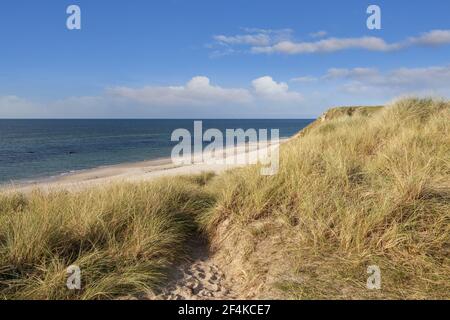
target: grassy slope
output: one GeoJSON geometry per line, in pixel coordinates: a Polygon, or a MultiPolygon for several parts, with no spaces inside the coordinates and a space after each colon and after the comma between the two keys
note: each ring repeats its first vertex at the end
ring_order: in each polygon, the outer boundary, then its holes
{"type": "Polygon", "coordinates": [[[295,137],[303,136],[307,134],[314,128],[321,125],[322,122],[332,120],[338,118],[356,116],[365,116],[369,117],[381,110],[384,107],[380,106],[374,106],[370,107],[360,106],[354,106],[350,107],[337,107],[331,108],[321,115],[317,120],[313,122],[307,127],[300,131],[295,137]]]}
{"type": "Polygon", "coordinates": [[[241,278],[243,297],[326,298],[423,298],[448,297],[450,278],[449,260],[450,208],[450,103],[427,100],[404,100],[386,109],[360,108],[332,109],[322,121],[318,121],[282,147],[279,174],[269,177],[260,175],[257,165],[234,170],[214,178],[208,174],[191,177],[168,178],[149,183],[113,185],[84,191],[80,193],[34,194],[30,196],[0,196],[0,295],[6,298],[94,299],[107,298],[136,293],[164,284],[165,275],[169,267],[187,254],[187,241],[200,227],[211,242],[229,276],[241,278]],[[80,265],[82,273],[82,291],[70,291],[65,288],[66,268],[72,264],[80,265]],[[382,273],[382,290],[374,292],[366,289],[366,267],[373,264],[379,265],[382,273]]]}
{"type": "Polygon", "coordinates": [[[279,173],[271,177],[259,176],[257,167],[249,167],[231,172],[218,178],[215,182],[219,199],[206,224],[214,245],[229,267],[229,273],[242,278],[249,296],[281,297],[298,299],[319,298],[422,298],[449,297],[450,287],[449,247],[450,222],[450,103],[411,99],[401,101],[368,117],[366,112],[345,116],[348,109],[334,109],[326,121],[317,122],[304,133],[282,147],[279,173]],[[382,290],[374,292],[366,289],[366,268],[370,265],[377,265],[381,268],[382,290]]]}
{"type": "Polygon", "coordinates": [[[213,198],[199,187],[211,176],[205,175],[191,178],[187,177],[164,179],[151,183],[110,185],[105,188],[96,188],[78,193],[33,194],[28,197],[18,195],[0,198],[0,295],[5,298],[28,299],[103,299],[138,293],[164,283],[167,268],[186,254],[186,242],[196,231],[196,217],[213,204],[213,198]],[[81,268],[83,291],[67,290],[66,285],[66,268],[73,263],[81,268]]]}

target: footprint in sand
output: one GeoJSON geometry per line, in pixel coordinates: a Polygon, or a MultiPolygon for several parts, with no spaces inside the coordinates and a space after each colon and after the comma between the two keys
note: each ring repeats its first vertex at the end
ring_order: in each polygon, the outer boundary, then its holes
{"type": "Polygon", "coordinates": [[[164,288],[161,292],[155,293],[150,293],[147,298],[155,300],[176,300],[217,299],[234,299],[232,292],[228,286],[225,276],[218,266],[213,263],[208,257],[206,248],[201,248],[202,254],[198,254],[199,257],[193,262],[187,263],[176,270],[168,286],[164,288]]]}

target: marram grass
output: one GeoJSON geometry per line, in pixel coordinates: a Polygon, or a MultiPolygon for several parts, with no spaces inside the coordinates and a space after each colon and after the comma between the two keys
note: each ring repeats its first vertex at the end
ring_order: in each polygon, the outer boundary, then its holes
{"type": "Polygon", "coordinates": [[[450,102],[427,99],[404,99],[375,112],[347,115],[346,111],[311,126],[304,135],[299,135],[284,145],[280,153],[280,170],[276,176],[259,176],[257,167],[247,167],[224,174],[213,181],[211,187],[218,195],[218,202],[208,216],[206,226],[213,245],[228,263],[228,273],[242,278],[248,297],[276,297],[296,299],[339,299],[380,298],[411,299],[450,298],[450,102]],[[366,289],[367,269],[371,265],[378,265],[381,271],[381,290],[366,289]]]}
{"type": "Polygon", "coordinates": [[[116,184],[88,189],[82,192],[36,193],[29,195],[0,195],[0,296],[9,299],[107,299],[139,294],[165,285],[169,269],[189,254],[188,241],[200,231],[208,239],[217,258],[226,261],[221,266],[228,276],[239,280],[242,298],[332,299],[417,299],[450,298],[450,102],[430,99],[402,99],[384,108],[335,109],[281,147],[279,173],[273,176],[260,176],[258,165],[233,170],[215,177],[211,174],[169,178],[143,183],[116,184]],[[79,265],[82,275],[82,290],[67,290],[66,284],[68,265],[79,265]],[[382,286],[380,290],[366,289],[367,268],[370,264],[380,266],[382,286]]]}
{"type": "Polygon", "coordinates": [[[161,180],[151,183],[127,184],[115,184],[101,188],[97,187],[81,192],[73,193],[63,192],[47,194],[36,192],[26,197],[22,195],[5,196],[0,199],[0,294],[5,298],[28,299],[104,299],[136,294],[152,289],[163,283],[168,268],[186,255],[186,243],[196,231],[195,217],[212,204],[212,197],[197,186],[195,179],[175,178],[161,180]],[[66,270],[69,265],[77,265],[81,268],[82,290],[68,290],[66,286],[67,275],[66,270]]]}

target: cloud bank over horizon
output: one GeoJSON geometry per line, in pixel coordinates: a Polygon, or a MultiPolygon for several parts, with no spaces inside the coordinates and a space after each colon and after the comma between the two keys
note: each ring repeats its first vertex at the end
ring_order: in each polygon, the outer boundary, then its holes
{"type": "Polygon", "coordinates": [[[370,67],[342,68],[330,68],[324,74],[316,76],[308,75],[301,75],[290,80],[295,89],[290,88],[287,82],[278,82],[270,76],[262,76],[251,81],[248,87],[223,87],[215,84],[206,76],[194,76],[183,85],[155,86],[150,85],[141,87],[118,86],[106,88],[102,94],[95,96],[77,96],[46,102],[39,102],[13,95],[0,96],[0,118],[137,118],[142,117],[159,118],[234,118],[238,117],[253,118],[315,117],[332,105],[365,104],[377,104],[384,103],[400,96],[425,96],[450,97],[450,65],[419,68],[399,68],[383,71],[370,67]]]}
{"type": "Polygon", "coordinates": [[[221,116],[220,109],[231,112],[222,113],[223,117],[243,114],[249,117],[258,117],[258,113],[264,114],[264,110],[276,115],[277,111],[296,110],[304,100],[303,96],[298,92],[290,90],[287,82],[276,82],[271,76],[263,76],[253,80],[250,86],[245,88],[227,88],[212,84],[209,78],[205,76],[194,76],[185,85],[163,86],[146,86],[137,88],[124,86],[106,88],[103,94],[96,96],[89,96],[71,97],[45,103],[32,101],[28,99],[12,95],[6,96],[0,96],[0,117],[7,118],[37,117],[41,118],[52,117],[140,117],[185,117],[200,116],[210,117],[216,115],[221,116]]]}
{"type": "Polygon", "coordinates": [[[264,76],[253,80],[250,88],[224,88],[216,85],[212,85],[210,79],[205,76],[195,76],[183,86],[148,86],[140,88],[118,87],[108,89],[108,93],[115,96],[132,100],[141,103],[149,105],[169,106],[211,106],[227,104],[246,105],[254,103],[258,103],[263,104],[267,102],[277,101],[282,104],[294,104],[302,102],[303,98],[300,93],[290,91],[287,83],[283,82],[276,82],[271,76],[264,76]]]}
{"type": "Polygon", "coordinates": [[[449,97],[450,93],[450,88],[447,83],[450,83],[450,65],[444,66],[433,66],[421,68],[399,68],[387,71],[381,71],[376,68],[369,67],[345,68],[329,68],[326,73],[318,77],[308,76],[302,76],[291,79],[292,82],[309,83],[316,83],[320,82],[323,84],[336,83],[340,92],[370,96],[375,95],[381,96],[412,95],[431,95],[445,97],[449,97]]]}

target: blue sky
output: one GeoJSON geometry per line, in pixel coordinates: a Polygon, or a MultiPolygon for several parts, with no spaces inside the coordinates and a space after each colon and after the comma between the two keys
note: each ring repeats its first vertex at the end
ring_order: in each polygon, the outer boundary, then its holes
{"type": "Polygon", "coordinates": [[[450,96],[450,3],[446,0],[409,1],[367,1],[361,0],[331,1],[270,1],[264,0],[228,1],[184,0],[146,1],[142,0],[122,1],[4,0],[0,5],[0,117],[93,118],[299,118],[316,116],[331,106],[346,104],[380,104],[402,95],[425,95],[450,96]],[[81,30],[67,30],[66,25],[66,8],[73,3],[81,8],[81,30]],[[366,25],[367,7],[376,3],[381,9],[382,30],[369,30],[366,25]]]}

